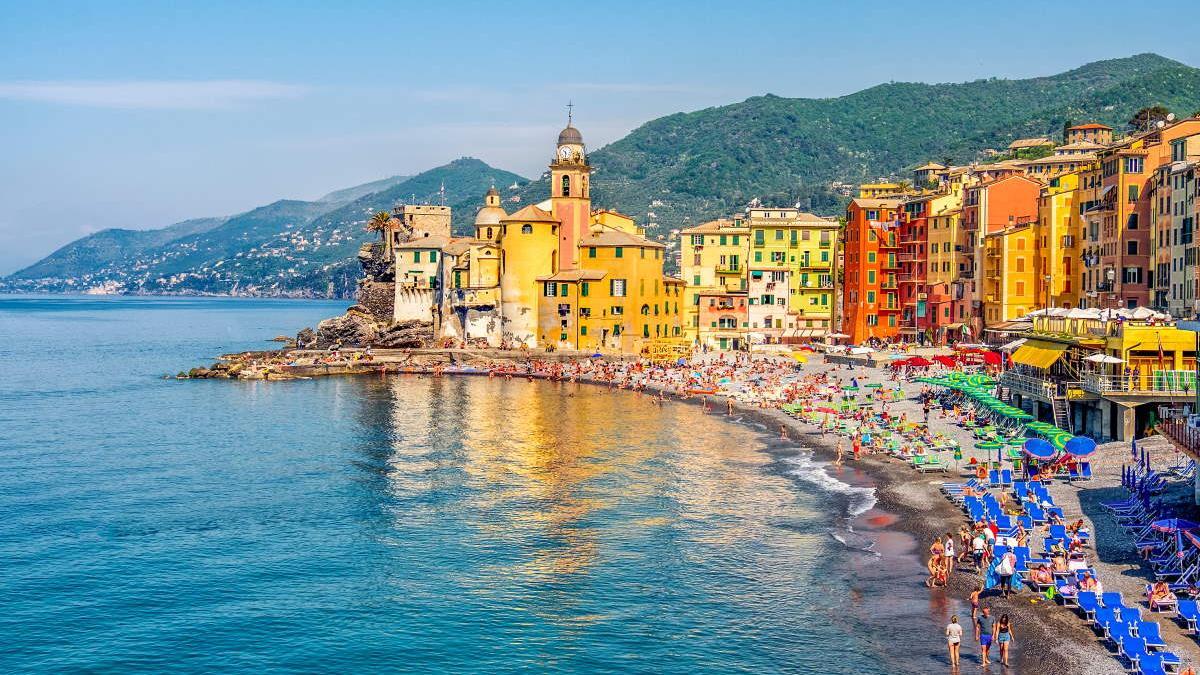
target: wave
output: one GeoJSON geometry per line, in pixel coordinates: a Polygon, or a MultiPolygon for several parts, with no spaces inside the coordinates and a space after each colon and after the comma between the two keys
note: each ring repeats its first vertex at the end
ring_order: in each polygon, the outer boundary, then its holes
{"type": "Polygon", "coordinates": [[[877,502],[876,493],[873,487],[853,486],[827,473],[828,464],[815,459],[811,452],[786,458],[783,460],[792,467],[787,473],[828,492],[847,496],[849,500],[847,511],[848,517],[854,518],[874,507],[877,502]]]}

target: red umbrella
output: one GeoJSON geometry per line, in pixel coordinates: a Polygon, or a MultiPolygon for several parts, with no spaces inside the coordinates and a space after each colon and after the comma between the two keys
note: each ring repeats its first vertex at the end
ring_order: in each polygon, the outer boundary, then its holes
{"type": "Polygon", "coordinates": [[[999,353],[991,351],[983,352],[983,357],[985,365],[1000,365],[1002,361],[1002,357],[999,353]]]}
{"type": "Polygon", "coordinates": [[[916,356],[906,360],[905,365],[913,367],[928,367],[934,364],[933,362],[920,356],[916,356]]]}
{"type": "Polygon", "coordinates": [[[938,355],[933,357],[933,361],[935,361],[949,368],[953,368],[957,365],[957,361],[953,357],[944,355],[938,355]]]}

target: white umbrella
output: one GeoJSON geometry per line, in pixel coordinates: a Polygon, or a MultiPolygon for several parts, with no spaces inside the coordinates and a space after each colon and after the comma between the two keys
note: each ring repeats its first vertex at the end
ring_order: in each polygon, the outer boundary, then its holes
{"type": "Polygon", "coordinates": [[[1117,364],[1124,363],[1123,359],[1104,354],[1098,353],[1084,358],[1085,361],[1103,364],[1117,364]]]}
{"type": "Polygon", "coordinates": [[[833,333],[827,333],[825,337],[835,339],[840,339],[849,338],[850,336],[846,334],[838,332],[833,333]]]}
{"type": "Polygon", "coordinates": [[[857,355],[874,353],[876,350],[870,347],[854,347],[849,350],[849,353],[857,355]]]}

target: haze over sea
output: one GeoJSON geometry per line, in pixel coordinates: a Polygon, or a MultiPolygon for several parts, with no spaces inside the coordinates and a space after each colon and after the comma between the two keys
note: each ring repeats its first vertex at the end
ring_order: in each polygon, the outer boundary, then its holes
{"type": "Polygon", "coordinates": [[[587,386],[471,377],[363,377],[284,382],[178,381],[160,376],[207,363],[222,352],[270,347],[263,339],[289,333],[340,311],[346,303],[268,300],[0,296],[0,671],[338,671],[417,672],[890,673],[941,670],[940,610],[912,580],[918,564],[904,555],[881,559],[868,538],[847,529],[863,492],[831,477],[805,451],[762,431],[681,403],[656,404],[636,394],[587,386]]]}

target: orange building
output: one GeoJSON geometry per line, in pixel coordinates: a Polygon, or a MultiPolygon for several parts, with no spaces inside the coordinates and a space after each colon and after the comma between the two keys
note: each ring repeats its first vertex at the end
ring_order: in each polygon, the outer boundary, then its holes
{"type": "Polygon", "coordinates": [[[899,318],[901,307],[898,296],[900,264],[899,223],[902,200],[897,198],[859,198],[852,200],[847,210],[847,223],[845,228],[843,257],[844,271],[843,306],[844,318],[840,330],[849,335],[852,343],[862,343],[872,338],[891,340],[900,333],[899,318]]]}

